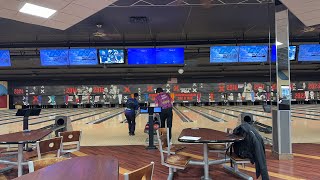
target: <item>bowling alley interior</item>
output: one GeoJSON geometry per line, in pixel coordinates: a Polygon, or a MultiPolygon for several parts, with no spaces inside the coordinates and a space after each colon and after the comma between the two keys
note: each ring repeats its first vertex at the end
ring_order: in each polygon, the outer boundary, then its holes
{"type": "Polygon", "coordinates": [[[311,180],[320,179],[320,18],[319,1],[311,0],[110,0],[0,0],[0,180],[158,180],[204,180],[221,179],[234,180],[238,179],[255,180],[311,180]]]}

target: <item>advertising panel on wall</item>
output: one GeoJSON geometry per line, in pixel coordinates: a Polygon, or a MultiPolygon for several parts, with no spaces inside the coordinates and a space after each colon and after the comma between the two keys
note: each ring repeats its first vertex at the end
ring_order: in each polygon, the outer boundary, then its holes
{"type": "MultiPolygon", "coordinates": [[[[156,96],[156,88],[161,87],[164,92],[170,94],[175,103],[191,103],[224,102],[255,102],[268,101],[276,97],[276,83],[272,83],[271,88],[271,92],[269,92],[270,84],[269,82],[227,82],[225,83],[193,83],[171,84],[136,84],[118,85],[114,84],[104,85],[80,85],[48,86],[20,86],[14,87],[9,92],[13,97],[12,104],[33,105],[49,105],[94,104],[123,104],[135,93],[139,93],[138,101],[141,103],[153,103],[156,96]]],[[[292,91],[292,99],[299,101],[318,100],[320,95],[320,82],[316,81],[310,82],[304,81],[306,82],[292,82],[290,87],[292,91]]]]}
{"type": "Polygon", "coordinates": [[[0,81],[0,109],[8,109],[9,107],[8,89],[8,83],[5,81],[0,81]]]}

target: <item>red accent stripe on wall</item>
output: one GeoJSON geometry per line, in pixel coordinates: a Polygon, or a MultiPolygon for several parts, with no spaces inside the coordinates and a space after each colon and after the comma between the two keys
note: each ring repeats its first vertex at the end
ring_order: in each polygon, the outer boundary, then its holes
{"type": "Polygon", "coordinates": [[[7,95],[3,96],[0,96],[0,108],[7,108],[7,95]]]}

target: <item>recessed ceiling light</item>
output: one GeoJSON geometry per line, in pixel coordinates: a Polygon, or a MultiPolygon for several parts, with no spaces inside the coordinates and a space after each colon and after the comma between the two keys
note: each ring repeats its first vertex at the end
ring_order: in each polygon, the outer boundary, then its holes
{"type": "Polygon", "coordinates": [[[36,5],[28,3],[27,3],[18,11],[20,12],[36,16],[42,17],[44,18],[48,18],[56,12],[56,10],[51,9],[36,5]]]}

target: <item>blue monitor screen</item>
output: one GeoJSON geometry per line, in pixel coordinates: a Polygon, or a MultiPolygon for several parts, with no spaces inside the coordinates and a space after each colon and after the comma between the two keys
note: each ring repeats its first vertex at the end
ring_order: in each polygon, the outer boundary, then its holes
{"type": "Polygon", "coordinates": [[[157,48],[156,51],[156,64],[184,64],[184,48],[157,48]]]}
{"type": "Polygon", "coordinates": [[[98,63],[97,54],[97,50],[94,48],[84,48],[80,49],[70,49],[69,52],[69,59],[70,65],[97,65],[98,63]]]}
{"type": "Polygon", "coordinates": [[[10,54],[9,50],[0,50],[0,67],[7,67],[11,66],[10,54]]]}
{"type": "Polygon", "coordinates": [[[298,61],[320,61],[320,45],[301,45],[300,44],[299,49],[298,61]]]}
{"type": "Polygon", "coordinates": [[[239,61],[240,62],[267,62],[268,50],[268,46],[266,45],[258,45],[254,46],[240,46],[239,61]]]}
{"type": "MultiPolygon", "coordinates": [[[[289,59],[290,61],[294,61],[295,60],[296,52],[296,46],[289,46],[289,59]]],[[[271,62],[276,62],[276,46],[274,45],[272,45],[271,54],[271,62]]]]}
{"type": "Polygon", "coordinates": [[[210,48],[210,63],[227,63],[238,62],[238,58],[239,48],[238,46],[214,46],[210,48]]]}
{"type": "Polygon", "coordinates": [[[40,57],[41,65],[44,66],[65,66],[69,65],[68,58],[68,49],[41,49],[40,52],[40,57]]]}
{"type": "Polygon", "coordinates": [[[129,48],[128,51],[128,64],[132,64],[139,65],[139,64],[143,65],[156,64],[156,52],[155,48],[129,48]]]}
{"type": "Polygon", "coordinates": [[[100,49],[99,52],[99,56],[100,64],[124,64],[124,50],[122,49],[100,49]]]}
{"type": "Polygon", "coordinates": [[[140,113],[148,113],[148,108],[144,109],[140,108],[140,113]]]}

